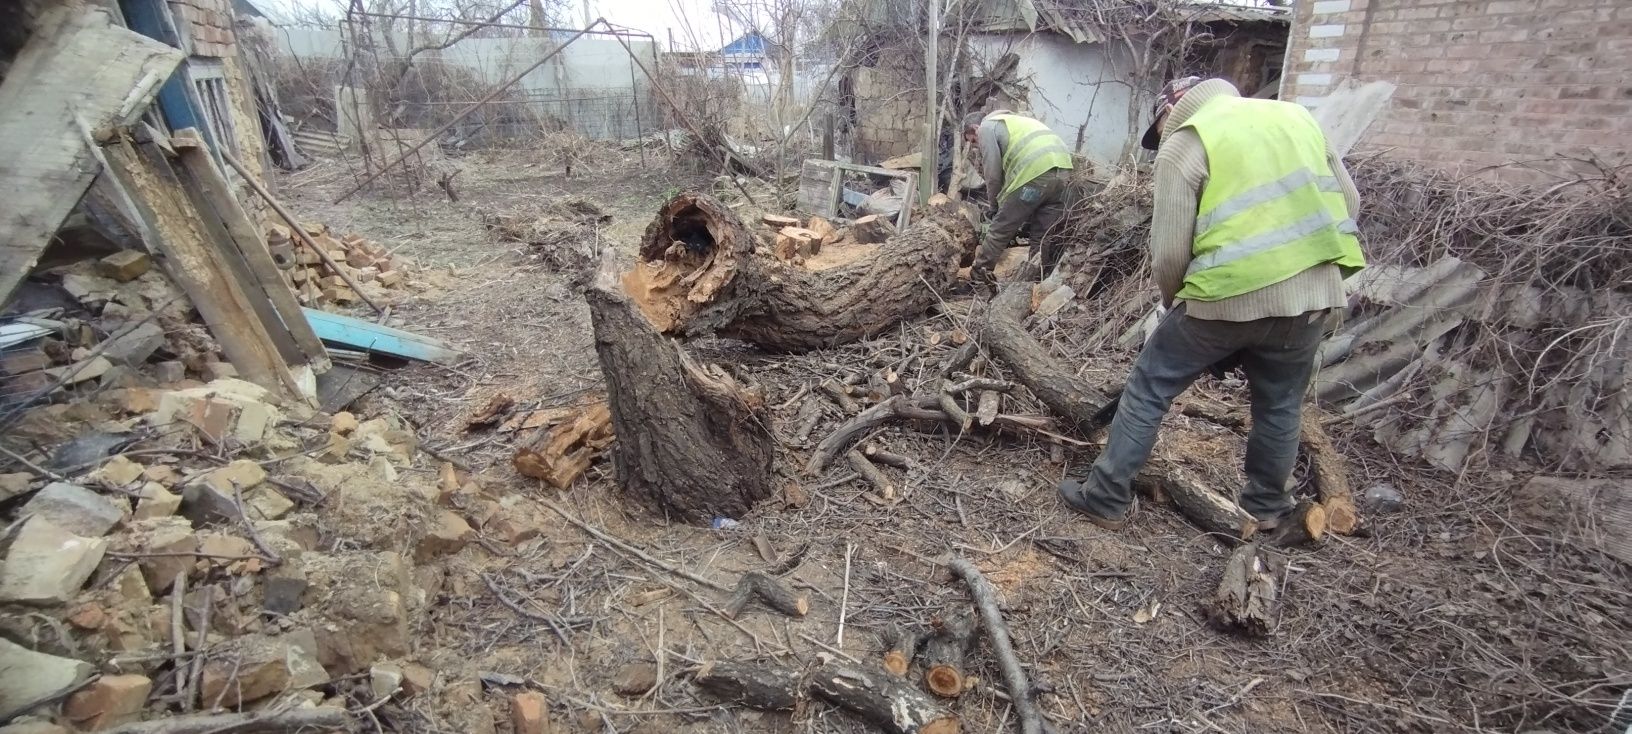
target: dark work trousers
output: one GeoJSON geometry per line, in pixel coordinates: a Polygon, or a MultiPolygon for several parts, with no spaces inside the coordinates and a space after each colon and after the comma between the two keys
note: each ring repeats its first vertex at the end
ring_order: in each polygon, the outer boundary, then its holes
{"type": "Polygon", "coordinates": [[[1152,452],[1160,425],[1173,400],[1211,366],[1234,356],[1245,370],[1250,390],[1252,423],[1245,458],[1246,484],[1239,505],[1259,520],[1282,517],[1295,506],[1288,485],[1297,458],[1302,402],[1313,373],[1315,355],[1326,328],[1328,311],[1316,311],[1293,317],[1266,318],[1243,323],[1189,318],[1182,303],[1167,314],[1136,359],[1110,428],[1107,445],[1083,484],[1076,488],[1084,505],[1104,517],[1121,517],[1133,503],[1132,481],[1152,452]]]}
{"type": "Polygon", "coordinates": [[[1024,234],[1031,240],[1030,248],[1032,256],[1041,252],[1044,275],[1052,271],[1064,252],[1063,233],[1057,231],[1056,226],[1072,203],[1070,184],[1071,171],[1066,169],[1051,169],[1001,199],[975,260],[976,269],[992,267],[1019,235],[1024,234]]]}

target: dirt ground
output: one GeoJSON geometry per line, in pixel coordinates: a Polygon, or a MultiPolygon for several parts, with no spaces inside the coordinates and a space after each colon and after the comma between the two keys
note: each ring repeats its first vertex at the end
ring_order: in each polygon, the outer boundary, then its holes
{"type": "MultiPolygon", "coordinates": [[[[543,154],[506,150],[458,158],[457,204],[431,185],[413,194],[387,186],[332,204],[351,179],[343,162],[328,161],[280,180],[279,195],[303,216],[390,246],[439,271],[437,287],[392,310],[402,327],[449,340],[470,356],[453,367],[418,365],[385,372],[383,386],[351,409],[363,417],[392,409],[414,422],[430,450],[468,465],[490,487],[550,519],[540,537],[513,550],[490,544],[465,549],[433,583],[416,630],[417,660],[456,682],[491,673],[521,677],[547,694],[561,731],[855,732],[876,730],[824,705],[788,715],[723,706],[696,691],[687,675],[706,661],[769,657],[800,666],[830,656],[876,661],[879,632],[891,624],[918,625],[971,609],[967,590],[933,560],[951,553],[973,560],[1003,592],[1005,616],[1048,718],[1059,731],[1287,732],[1622,731],[1632,720],[1632,573],[1609,557],[1575,548],[1518,521],[1512,490],[1526,478],[1522,466],[1459,478],[1405,464],[1335,424],[1359,490],[1386,481],[1406,495],[1403,509],[1367,515],[1368,533],[1288,553],[1278,629],[1266,639],[1246,639],[1215,628],[1205,610],[1230,548],[1168,509],[1146,502],[1127,530],[1107,533],[1079,519],[1057,501],[1053,488],[1068,464],[1093,454],[1035,434],[951,435],[892,425],[870,440],[914,460],[910,470],[885,469],[900,486],[900,503],[880,508],[841,462],[816,478],[800,474],[809,447],[792,444],[794,417],[805,400],[824,400],[818,440],[846,417],[813,388],[818,381],[893,365],[912,383],[937,370],[968,307],[958,302],[872,341],[795,357],[770,357],[727,342],[689,344],[702,359],[728,365],[764,387],[784,447],[778,466],[795,491],[718,530],[673,524],[624,499],[605,462],[564,493],[514,474],[512,435],[464,429],[464,419],[501,393],[524,407],[568,406],[601,385],[585,304],[567,273],[523,244],[498,242],[482,225],[483,213],[538,210],[575,197],[592,202],[612,218],[587,230],[627,260],[658,203],[682,188],[713,186],[713,176],[610,150],[569,178],[543,154]],[[715,612],[729,596],[638,559],[564,521],[545,501],[671,565],[730,588],[744,571],[774,569],[812,604],[802,620],[759,609],[734,622],[715,612]],[[644,663],[655,663],[658,684],[646,694],[622,695],[614,689],[644,663]]],[[[501,695],[462,683],[376,713],[384,730],[453,732],[481,729],[472,718],[492,715],[501,732],[510,725],[501,695]]],[[[1226,483],[1237,479],[1241,436],[1174,413],[1159,449],[1226,483]]],[[[989,648],[980,645],[968,659],[982,683],[950,704],[970,732],[1018,731],[989,648]]],[[[1130,355],[1072,354],[1071,329],[1092,329],[1092,309],[1078,307],[1044,337],[1092,378],[1118,379],[1130,355]]],[[[1244,389],[1209,382],[1201,388],[1226,401],[1245,402],[1244,389]]]]}

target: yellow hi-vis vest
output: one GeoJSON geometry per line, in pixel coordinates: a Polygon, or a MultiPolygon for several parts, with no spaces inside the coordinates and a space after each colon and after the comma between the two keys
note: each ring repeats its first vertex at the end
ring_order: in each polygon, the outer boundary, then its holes
{"type": "Polygon", "coordinates": [[[1192,257],[1178,300],[1215,301],[1262,289],[1322,264],[1336,263],[1345,278],[1365,267],[1355,225],[1326,155],[1324,134],[1307,110],[1293,103],[1222,96],[1206,103],[1180,127],[1195,129],[1206,150],[1209,172],[1199,200],[1192,257]]]}
{"type": "Polygon", "coordinates": [[[1070,170],[1073,166],[1071,154],[1061,138],[1040,121],[1019,115],[1001,114],[992,117],[1003,122],[1008,134],[1008,144],[1003,153],[1004,188],[999,192],[999,200],[1005,199],[1012,193],[1049,170],[1056,168],[1070,170]]]}

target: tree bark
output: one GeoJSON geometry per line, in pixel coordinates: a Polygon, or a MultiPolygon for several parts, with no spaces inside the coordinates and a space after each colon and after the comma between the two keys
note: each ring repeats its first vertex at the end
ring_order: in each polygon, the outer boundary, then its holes
{"type": "Polygon", "coordinates": [[[1341,535],[1351,535],[1360,528],[1361,518],[1353,497],[1346,459],[1335,447],[1321,425],[1321,412],[1306,404],[1301,426],[1300,441],[1304,453],[1308,458],[1314,485],[1325,513],[1326,529],[1341,535]]]}
{"type": "Polygon", "coordinates": [[[741,388],[725,372],[695,364],[675,343],[659,334],[615,287],[609,258],[587,294],[598,356],[607,386],[615,441],[613,453],[616,474],[624,489],[660,511],[703,524],[715,517],[742,517],[754,504],[773,494],[772,465],[775,441],[769,429],[769,416],[761,396],[741,388]]]}
{"type": "Polygon", "coordinates": [[[1136,478],[1135,483],[1148,489],[1151,494],[1167,498],[1184,515],[1204,530],[1237,539],[1250,538],[1257,530],[1257,521],[1233,500],[1215,491],[1204,483],[1192,472],[1175,461],[1162,457],[1154,457],[1136,478]]]}
{"type": "Polygon", "coordinates": [[[1276,619],[1277,591],[1274,575],[1257,542],[1239,546],[1226,561],[1224,572],[1214,597],[1212,608],[1214,620],[1222,626],[1250,636],[1266,636],[1273,631],[1276,619]]]}
{"type": "Polygon", "coordinates": [[[890,238],[873,257],[816,272],[782,262],[772,255],[757,253],[758,237],[730,210],[707,195],[686,193],[667,202],[645,232],[640,251],[641,262],[623,277],[623,286],[651,322],[663,333],[687,336],[710,334],[745,341],[772,352],[799,352],[847,343],[884,331],[900,321],[928,310],[953,283],[959,258],[965,246],[976,238],[973,225],[950,205],[934,206],[904,231],[890,238]]]}
{"type": "Polygon", "coordinates": [[[925,666],[924,679],[925,687],[938,696],[949,698],[954,698],[961,695],[965,686],[964,657],[973,646],[975,638],[975,626],[973,618],[967,614],[953,613],[938,621],[935,635],[924,642],[921,658],[925,666]]]}
{"type": "Polygon", "coordinates": [[[808,598],[790,591],[772,577],[760,572],[747,572],[741,579],[726,609],[727,616],[734,619],[739,617],[750,601],[758,599],[768,607],[788,616],[797,617],[804,617],[810,611],[808,598]]]}
{"type": "Polygon", "coordinates": [[[959,719],[941,707],[935,700],[903,681],[893,677],[881,669],[869,670],[829,663],[815,670],[809,678],[810,690],[817,696],[892,734],[957,734],[961,728],[959,719]]]}
{"type": "Polygon", "coordinates": [[[962,726],[957,716],[944,710],[936,701],[905,682],[881,670],[871,671],[835,663],[819,666],[803,677],[796,668],[770,661],[746,662],[715,661],[704,665],[694,676],[694,683],[720,699],[762,710],[796,710],[812,694],[892,734],[957,734],[962,726]]]}
{"type": "Polygon", "coordinates": [[[1075,371],[1056,358],[1023,328],[1022,322],[1030,311],[1033,283],[1014,283],[1006,286],[988,305],[985,321],[980,330],[979,342],[993,358],[1008,367],[1014,380],[1024,385],[1051,410],[1076,426],[1079,433],[1086,435],[1105,422],[1106,408],[1113,404],[1110,395],[1078,378],[1075,371]]]}
{"type": "Polygon", "coordinates": [[[800,672],[794,669],[771,661],[742,662],[726,661],[715,661],[704,664],[695,674],[693,680],[696,685],[719,699],[759,710],[794,710],[805,697],[805,687],[800,672]]]}

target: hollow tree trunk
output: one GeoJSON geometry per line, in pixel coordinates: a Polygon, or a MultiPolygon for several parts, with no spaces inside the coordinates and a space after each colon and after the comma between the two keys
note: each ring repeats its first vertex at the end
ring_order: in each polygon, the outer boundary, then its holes
{"type": "Polygon", "coordinates": [[[690,336],[710,334],[742,340],[771,351],[798,352],[841,344],[867,337],[928,309],[953,285],[961,252],[976,238],[974,226],[952,206],[942,201],[867,257],[829,269],[811,270],[756,252],[758,238],[733,212],[706,194],[685,193],[667,202],[647,230],[640,249],[641,262],[623,277],[623,286],[647,317],[663,333],[690,336]]]}
{"type": "Polygon", "coordinates": [[[590,306],[597,354],[605,377],[616,442],[613,451],[615,471],[624,489],[661,511],[695,522],[707,522],[716,517],[740,517],[773,491],[771,471],[774,441],[762,397],[741,388],[724,371],[695,364],[673,341],[659,334],[618,289],[608,260],[585,297],[590,306]]]}

